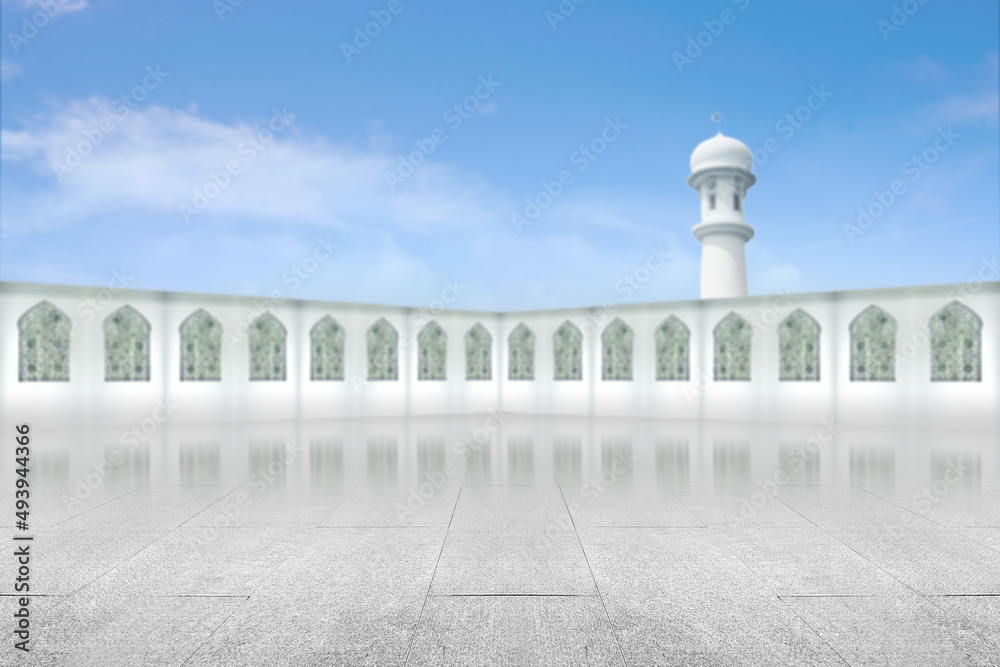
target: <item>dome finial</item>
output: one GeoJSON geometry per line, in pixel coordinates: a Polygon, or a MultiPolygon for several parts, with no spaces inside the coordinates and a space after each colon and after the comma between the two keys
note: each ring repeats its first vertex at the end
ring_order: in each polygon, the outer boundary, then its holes
{"type": "Polygon", "coordinates": [[[721,129],[722,115],[719,111],[712,114],[711,119],[712,122],[718,124],[718,129],[720,135],[721,133],[721,129]]]}

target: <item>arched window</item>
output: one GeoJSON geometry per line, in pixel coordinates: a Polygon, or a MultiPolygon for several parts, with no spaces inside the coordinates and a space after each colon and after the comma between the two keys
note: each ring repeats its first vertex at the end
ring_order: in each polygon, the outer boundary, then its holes
{"type": "Polygon", "coordinates": [[[981,381],[981,335],[982,321],[972,310],[957,301],[953,301],[937,312],[931,319],[929,324],[931,340],[931,381],[981,381]]]}
{"type": "Polygon", "coordinates": [[[18,321],[19,341],[19,382],[47,381],[69,381],[69,353],[71,326],[69,318],[63,312],[47,301],[42,301],[24,313],[18,321]]]}
{"type": "Polygon", "coordinates": [[[418,380],[446,380],[447,349],[447,335],[437,322],[431,321],[418,333],[419,362],[418,371],[418,380]]]}
{"type": "Polygon", "coordinates": [[[661,381],[688,381],[690,377],[690,331],[683,322],[671,314],[655,331],[656,357],[656,380],[661,381]]]}
{"type": "Polygon", "coordinates": [[[203,309],[198,309],[183,322],[180,327],[181,349],[181,381],[221,381],[221,349],[222,327],[218,321],[203,309]]]}
{"type": "Polygon", "coordinates": [[[895,321],[881,309],[873,304],[856,317],[849,327],[851,346],[851,381],[895,381],[895,349],[897,326],[895,321]]]}
{"type": "Polygon", "coordinates": [[[633,345],[634,335],[632,329],[619,318],[615,318],[608,326],[602,334],[602,380],[624,380],[631,381],[633,377],[633,345]]]}
{"type": "Polygon", "coordinates": [[[749,381],[751,377],[751,351],[752,327],[748,322],[735,313],[730,313],[717,325],[713,333],[714,339],[714,381],[749,381]]]}
{"type": "Polygon", "coordinates": [[[797,309],[780,323],[778,333],[779,357],[779,381],[819,381],[819,346],[820,326],[815,320],[801,309],[797,309]]]}
{"type": "Polygon", "coordinates": [[[582,380],[582,333],[572,322],[566,321],[555,332],[553,338],[554,380],[582,380]]]}
{"type": "Polygon", "coordinates": [[[311,370],[310,375],[312,381],[344,381],[345,331],[333,317],[326,315],[317,322],[310,331],[310,347],[311,351],[310,366],[311,370]]]}
{"type": "Polygon", "coordinates": [[[287,333],[285,328],[272,313],[264,313],[251,323],[249,330],[250,371],[249,376],[250,381],[286,381],[286,343],[287,333]]]}
{"type": "Polygon", "coordinates": [[[382,317],[369,328],[366,335],[368,367],[368,381],[386,380],[393,381],[398,380],[398,332],[382,317]]]}
{"type": "Polygon", "coordinates": [[[511,333],[509,337],[509,380],[534,380],[535,337],[532,331],[521,322],[511,333]]]}
{"type": "Polygon", "coordinates": [[[105,381],[150,381],[150,340],[151,326],[145,318],[129,305],[124,305],[106,318],[103,325],[105,348],[105,381]]]}
{"type": "Polygon", "coordinates": [[[482,324],[476,323],[467,333],[465,337],[466,361],[466,380],[492,380],[492,337],[482,324]]]}

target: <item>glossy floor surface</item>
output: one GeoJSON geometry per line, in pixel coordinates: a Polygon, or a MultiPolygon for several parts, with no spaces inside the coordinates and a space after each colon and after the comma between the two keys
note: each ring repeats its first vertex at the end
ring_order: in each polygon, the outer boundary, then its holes
{"type": "Polygon", "coordinates": [[[32,535],[30,570],[30,654],[14,650],[11,630],[16,563],[10,549],[3,549],[3,665],[595,665],[1000,665],[1000,440],[997,433],[866,430],[829,422],[794,426],[530,417],[502,415],[307,423],[233,424],[52,432],[34,424],[31,454],[31,518],[28,532],[15,528],[13,454],[2,461],[2,521],[7,535],[32,535]]]}

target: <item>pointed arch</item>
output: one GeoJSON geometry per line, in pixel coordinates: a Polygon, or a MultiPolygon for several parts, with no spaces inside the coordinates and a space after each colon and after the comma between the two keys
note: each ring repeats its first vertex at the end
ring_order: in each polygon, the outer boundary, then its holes
{"type": "Polygon", "coordinates": [[[749,381],[751,377],[751,352],[752,330],[750,323],[735,312],[731,312],[718,323],[713,332],[714,344],[714,381],[749,381]]]}
{"type": "Polygon", "coordinates": [[[466,380],[492,380],[492,338],[487,329],[480,323],[475,323],[465,335],[466,369],[466,380]]]}
{"type": "Polygon", "coordinates": [[[523,323],[519,323],[509,335],[509,380],[534,380],[535,334],[523,323]]]}
{"type": "Polygon", "coordinates": [[[820,361],[819,352],[821,328],[818,321],[800,308],[792,312],[779,324],[778,333],[779,357],[779,381],[820,381],[820,361]]]}
{"type": "Polygon", "coordinates": [[[380,318],[367,330],[366,337],[368,369],[367,377],[369,381],[398,381],[398,334],[395,328],[384,318],[380,318]]]}
{"type": "Polygon", "coordinates": [[[179,328],[181,348],[181,381],[221,381],[221,350],[222,328],[221,323],[204,309],[199,308],[181,323],[179,328]]]}
{"type": "Polygon", "coordinates": [[[671,315],[663,321],[655,331],[656,359],[656,380],[661,381],[690,381],[690,330],[677,316],[671,315]]]}
{"type": "Polygon", "coordinates": [[[286,354],[287,330],[277,317],[269,312],[265,312],[256,318],[249,327],[249,381],[286,381],[286,354]]]}
{"type": "Polygon", "coordinates": [[[582,333],[571,321],[567,320],[560,325],[553,335],[554,380],[582,380],[582,333]]]}
{"type": "Polygon", "coordinates": [[[47,300],[43,300],[22,314],[17,323],[19,335],[19,382],[55,381],[69,382],[69,362],[71,322],[66,314],[47,300]]]}
{"type": "Polygon", "coordinates": [[[929,324],[931,343],[931,381],[960,382],[965,381],[978,382],[982,380],[981,350],[982,346],[982,320],[973,310],[958,301],[951,301],[931,317],[929,324]]]}
{"type": "Polygon", "coordinates": [[[895,353],[897,329],[897,323],[891,316],[873,303],[860,313],[851,323],[849,328],[851,351],[851,381],[895,381],[895,353]]]}
{"type": "Polygon", "coordinates": [[[418,334],[418,380],[446,380],[447,354],[447,335],[441,326],[435,321],[429,321],[418,334]]]}
{"type": "Polygon", "coordinates": [[[146,318],[131,306],[126,304],[112,313],[104,320],[103,328],[105,347],[105,381],[150,381],[150,344],[151,326],[146,318]]]}
{"type": "Polygon", "coordinates": [[[310,329],[310,381],[344,381],[344,374],[345,340],[346,336],[344,328],[331,315],[325,315],[310,329]]]}
{"type": "Polygon", "coordinates": [[[615,318],[606,328],[602,334],[602,380],[616,380],[631,381],[633,377],[633,356],[634,332],[626,323],[619,318],[615,318]]]}

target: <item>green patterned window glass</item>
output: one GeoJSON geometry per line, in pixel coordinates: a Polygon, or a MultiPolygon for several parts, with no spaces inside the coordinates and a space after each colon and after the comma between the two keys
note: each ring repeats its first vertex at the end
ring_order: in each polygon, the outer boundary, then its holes
{"type": "Polygon", "coordinates": [[[813,318],[798,308],[781,322],[778,329],[779,361],[779,381],[819,381],[819,346],[820,326],[813,318]]]}
{"type": "Polygon", "coordinates": [[[447,337],[443,329],[437,323],[432,321],[423,328],[418,335],[418,352],[419,356],[418,375],[418,380],[446,380],[447,348],[447,337]]]}
{"type": "Polygon", "coordinates": [[[332,316],[326,315],[315,324],[310,332],[310,377],[312,381],[344,381],[345,333],[343,328],[332,316]]]}
{"type": "Polygon", "coordinates": [[[681,320],[672,315],[662,322],[655,332],[656,358],[656,380],[661,381],[688,381],[690,377],[690,331],[681,320]]]}
{"type": "Polygon", "coordinates": [[[716,327],[713,333],[714,337],[714,381],[749,381],[751,377],[751,351],[752,327],[747,321],[735,313],[729,313],[716,327]]]}
{"type": "Polygon", "coordinates": [[[851,381],[895,381],[895,351],[897,326],[895,321],[884,311],[873,304],[860,314],[850,325],[851,365],[851,381]]]}
{"type": "Polygon", "coordinates": [[[982,321],[973,311],[961,303],[955,301],[950,303],[936,313],[929,323],[931,342],[931,380],[951,382],[978,382],[982,381],[981,362],[981,337],[982,321]]]}
{"type": "Polygon", "coordinates": [[[554,380],[582,380],[582,333],[573,323],[566,321],[555,332],[553,338],[554,380]]]}
{"type": "Polygon", "coordinates": [[[477,323],[467,332],[465,338],[466,360],[466,380],[492,380],[492,337],[482,324],[477,323]]]}
{"type": "Polygon", "coordinates": [[[105,348],[105,381],[137,381],[141,382],[150,380],[150,340],[151,326],[145,318],[129,305],[125,305],[108,316],[103,325],[105,348]]]}
{"type": "Polygon", "coordinates": [[[181,349],[181,381],[221,381],[221,350],[222,326],[218,321],[203,309],[199,309],[185,320],[180,327],[181,349]]]}
{"type": "Polygon", "coordinates": [[[69,319],[63,312],[47,301],[42,301],[22,315],[18,321],[19,341],[19,381],[24,382],[49,381],[69,381],[69,357],[71,324],[69,319]]]}
{"type": "Polygon", "coordinates": [[[383,318],[374,323],[368,330],[366,335],[368,370],[367,377],[368,381],[393,381],[398,380],[398,332],[383,318]]]}
{"type": "Polygon", "coordinates": [[[634,334],[631,328],[617,317],[605,330],[602,335],[602,380],[617,381],[615,380],[629,381],[633,380],[633,350],[634,334]]]}

